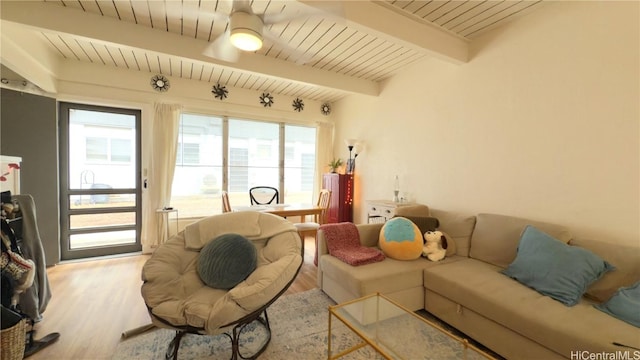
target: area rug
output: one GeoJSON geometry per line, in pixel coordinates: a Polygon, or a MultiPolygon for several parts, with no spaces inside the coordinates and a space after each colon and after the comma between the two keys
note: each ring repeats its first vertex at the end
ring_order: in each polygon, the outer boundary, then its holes
{"type": "MultiPolygon", "coordinates": [[[[327,359],[328,323],[328,306],[336,304],[318,288],[304,292],[281,297],[269,307],[268,314],[272,332],[272,339],[265,351],[259,358],[267,360],[300,359],[327,359]]],[[[169,344],[175,335],[175,331],[164,329],[156,329],[120,342],[112,358],[116,360],[129,359],[164,359],[169,344]]],[[[231,359],[231,345],[230,340],[226,335],[210,336],[187,334],[182,340],[178,354],[178,359],[231,359]]],[[[406,346],[410,347],[413,341],[428,341],[434,345],[428,353],[415,354],[411,359],[460,359],[464,356],[459,348],[451,348],[445,335],[435,331],[429,334],[417,333],[407,336],[406,346]]],[[[359,343],[359,338],[339,321],[332,318],[332,345],[333,353],[347,349],[359,343]]],[[[250,326],[242,335],[240,342],[240,353],[246,357],[262,345],[265,333],[261,326],[250,326]]],[[[342,359],[360,360],[380,358],[371,347],[367,346],[347,355],[342,359]]]]}

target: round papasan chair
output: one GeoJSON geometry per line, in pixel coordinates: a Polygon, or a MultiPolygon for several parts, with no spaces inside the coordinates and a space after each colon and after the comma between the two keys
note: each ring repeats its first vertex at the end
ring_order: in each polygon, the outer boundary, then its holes
{"type": "Polygon", "coordinates": [[[301,241],[294,225],[285,219],[272,214],[248,211],[241,211],[208,217],[191,224],[156,249],[142,269],[142,296],[148,308],[153,324],[158,327],[176,330],[176,335],[169,345],[166,356],[177,358],[181,338],[188,333],[207,335],[225,334],[231,338],[232,348],[232,359],[242,358],[254,358],[261,354],[268,344],[271,336],[267,312],[269,305],[285,292],[295,278],[303,262],[301,255],[301,241]],[[198,273],[200,249],[206,249],[210,242],[221,238],[226,234],[238,234],[250,241],[255,247],[257,258],[255,270],[231,289],[221,289],[207,286],[198,273]],[[240,354],[239,343],[242,328],[253,322],[266,329],[267,338],[261,348],[248,357],[240,354]]]}

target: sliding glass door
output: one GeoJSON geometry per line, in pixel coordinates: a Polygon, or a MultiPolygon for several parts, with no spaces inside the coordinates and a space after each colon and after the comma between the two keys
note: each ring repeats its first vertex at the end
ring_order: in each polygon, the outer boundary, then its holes
{"type": "Polygon", "coordinates": [[[140,122],[141,114],[139,110],[121,109],[66,103],[60,103],[60,144],[61,254],[63,260],[140,251],[141,198],[140,183],[140,122]]]}

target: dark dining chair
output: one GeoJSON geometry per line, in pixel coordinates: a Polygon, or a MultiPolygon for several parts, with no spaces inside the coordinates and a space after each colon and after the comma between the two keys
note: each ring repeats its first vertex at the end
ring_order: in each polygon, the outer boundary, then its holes
{"type": "Polygon", "coordinates": [[[278,189],[273,187],[267,186],[258,186],[252,187],[249,191],[251,205],[262,205],[275,203],[279,203],[279,193],[278,189]]]}

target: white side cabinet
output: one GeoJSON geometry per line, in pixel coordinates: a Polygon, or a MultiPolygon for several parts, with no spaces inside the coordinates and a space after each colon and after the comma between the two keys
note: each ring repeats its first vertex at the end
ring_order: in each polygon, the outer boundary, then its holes
{"type": "Polygon", "coordinates": [[[410,202],[397,202],[385,200],[368,200],[366,202],[368,218],[368,223],[383,223],[394,217],[396,212],[397,208],[405,206],[416,205],[416,203],[410,202]]]}

